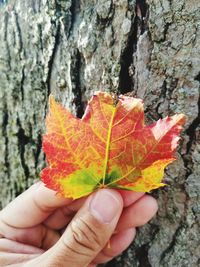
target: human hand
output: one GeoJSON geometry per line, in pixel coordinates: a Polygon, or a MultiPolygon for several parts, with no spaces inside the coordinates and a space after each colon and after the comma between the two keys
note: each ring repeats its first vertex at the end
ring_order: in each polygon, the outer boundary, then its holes
{"type": "Polygon", "coordinates": [[[88,197],[73,201],[56,196],[54,191],[47,188],[40,182],[31,187],[19,196],[0,212],[0,266],[19,267],[17,266],[40,267],[60,267],[64,266],[75,267],[94,267],[98,264],[106,262],[118,255],[130,245],[134,238],[136,232],[135,227],[141,226],[148,222],[157,211],[157,202],[153,197],[139,193],[127,191],[119,191],[108,189],[102,189],[94,193],[88,197]]]}

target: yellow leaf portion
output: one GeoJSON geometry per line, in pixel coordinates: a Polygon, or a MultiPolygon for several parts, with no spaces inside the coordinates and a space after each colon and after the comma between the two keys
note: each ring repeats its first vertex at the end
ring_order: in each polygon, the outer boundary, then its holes
{"type": "MultiPolygon", "coordinates": [[[[128,180],[126,185],[116,186],[123,189],[131,190],[139,192],[148,192],[152,190],[166,185],[167,184],[161,183],[161,182],[163,178],[164,172],[165,167],[173,161],[176,159],[172,158],[171,159],[161,160],[159,160],[155,162],[150,166],[144,169],[140,170],[140,172],[137,171],[137,174],[139,174],[137,178],[135,178],[135,182],[129,183],[128,184],[128,180]]],[[[132,173],[133,177],[134,177],[134,172],[132,173]]]]}

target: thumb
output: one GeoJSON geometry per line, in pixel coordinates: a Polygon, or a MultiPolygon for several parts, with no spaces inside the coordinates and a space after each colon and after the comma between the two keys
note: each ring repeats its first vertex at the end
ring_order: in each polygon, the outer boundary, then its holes
{"type": "Polygon", "coordinates": [[[101,189],[89,197],[69,225],[57,244],[48,251],[49,256],[46,257],[44,266],[59,266],[82,267],[88,266],[96,256],[106,245],[115,229],[123,208],[123,201],[121,195],[114,190],[105,189],[101,189]]]}

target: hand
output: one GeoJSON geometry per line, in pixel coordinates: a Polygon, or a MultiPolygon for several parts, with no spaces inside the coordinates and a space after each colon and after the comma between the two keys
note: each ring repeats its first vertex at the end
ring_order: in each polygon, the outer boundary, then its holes
{"type": "Polygon", "coordinates": [[[64,266],[75,267],[93,267],[100,263],[107,262],[119,254],[129,246],[133,240],[136,232],[135,227],[141,226],[148,222],[157,211],[157,203],[155,199],[150,196],[139,193],[127,191],[119,191],[108,189],[102,189],[85,198],[74,201],[56,196],[55,192],[46,188],[40,181],[19,196],[0,212],[0,266],[19,267],[17,266],[40,267],[60,267],[64,266]]]}

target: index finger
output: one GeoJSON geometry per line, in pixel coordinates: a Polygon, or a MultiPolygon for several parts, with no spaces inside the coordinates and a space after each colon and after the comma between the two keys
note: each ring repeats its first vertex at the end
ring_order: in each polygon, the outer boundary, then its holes
{"type": "Polygon", "coordinates": [[[72,199],[68,199],[57,196],[55,191],[49,189],[41,182],[39,182],[30,187],[30,188],[20,195],[4,208],[0,213],[0,220],[1,220],[10,226],[17,228],[21,228],[30,227],[34,226],[42,222],[56,209],[65,205],[67,205],[72,202],[72,199]]]}

